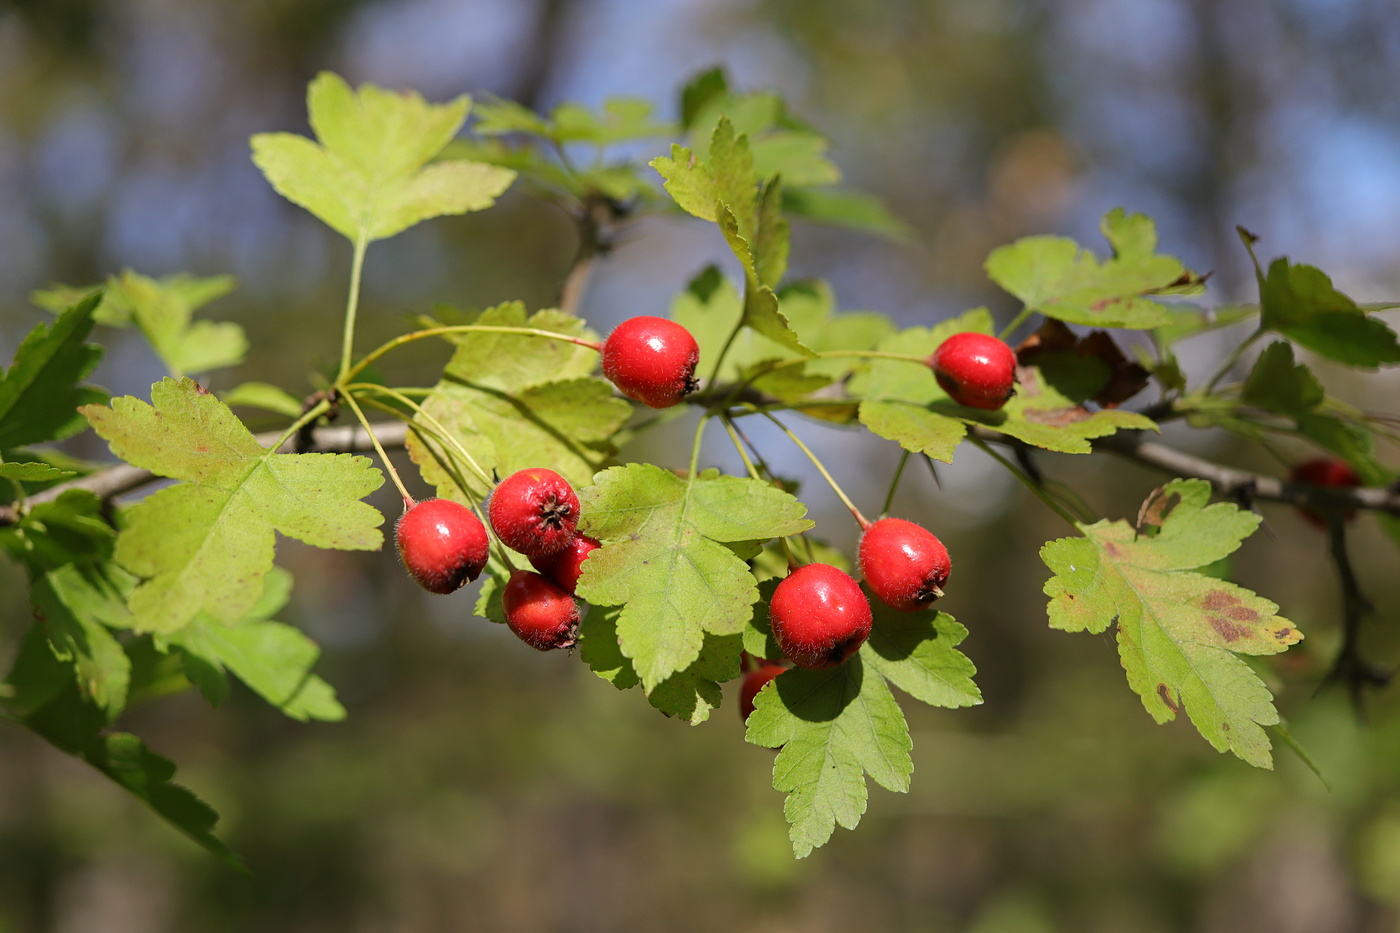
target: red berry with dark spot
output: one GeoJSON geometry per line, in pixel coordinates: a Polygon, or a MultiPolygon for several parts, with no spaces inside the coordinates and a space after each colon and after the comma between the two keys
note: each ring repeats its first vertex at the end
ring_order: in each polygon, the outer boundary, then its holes
{"type": "Polygon", "coordinates": [[[601,365],[603,373],[623,395],[656,409],[671,407],[698,386],[694,376],[699,357],[698,344],[685,327],[667,319],[640,315],[625,321],[614,330],[603,344],[601,365]]]}
{"type": "Polygon", "coordinates": [[[894,609],[910,612],[924,608],[941,596],[951,570],[951,563],[947,550],[937,537],[918,524],[897,518],[884,518],[870,525],[861,538],[858,554],[858,562],[866,584],[879,599],[894,609]]]}
{"type": "Polygon", "coordinates": [[[545,468],[530,468],[513,473],[498,485],[490,500],[488,514],[492,527],[503,543],[527,557],[542,557],[556,553],[567,547],[574,538],[580,511],[580,503],[571,485],[556,472],[545,468]]]}
{"type": "Polygon", "coordinates": [[[872,615],[868,601],[855,580],[837,568],[827,564],[813,563],[793,570],[776,588],[769,609],[772,631],[783,654],[799,666],[810,669],[823,669],[839,665],[856,652],[868,637],[871,629],[872,615]]]}
{"type": "MultiPolygon", "coordinates": [[[[1360,477],[1350,465],[1340,459],[1323,457],[1307,461],[1294,467],[1289,476],[1290,482],[1326,487],[1357,487],[1361,485],[1360,477]]],[[[1325,516],[1311,509],[1300,508],[1299,512],[1308,521],[1318,527],[1323,528],[1327,527],[1327,520],[1325,516]]],[[[1348,511],[1343,517],[1348,520],[1354,517],[1354,511],[1348,511]]]]}
{"type": "Polygon", "coordinates": [[[430,592],[446,595],[478,577],[488,560],[489,542],[484,525],[469,508],[455,501],[444,499],[430,499],[416,503],[405,511],[396,526],[396,544],[401,561],[415,581],[430,592]]]}
{"type": "Polygon", "coordinates": [[[571,647],[576,644],[580,615],[578,606],[572,596],[541,575],[530,571],[515,570],[501,595],[508,626],[521,640],[532,647],[542,651],[571,647]]]}
{"type": "Polygon", "coordinates": [[[965,332],[952,335],[940,344],[928,361],[939,384],[955,402],[966,406],[989,410],[1000,409],[1012,395],[1016,361],[1014,353],[1006,343],[990,335],[973,332],[965,332]]]}
{"type": "Polygon", "coordinates": [[[781,665],[768,662],[753,670],[748,671],[745,675],[740,689],[739,708],[741,719],[746,720],[754,711],[756,697],[763,687],[786,669],[781,665]]]}
{"type": "Polygon", "coordinates": [[[600,546],[600,541],[587,536],[578,535],[564,548],[554,554],[541,557],[529,557],[530,561],[537,571],[568,592],[574,594],[582,569],[582,564],[591,552],[600,546]]]}

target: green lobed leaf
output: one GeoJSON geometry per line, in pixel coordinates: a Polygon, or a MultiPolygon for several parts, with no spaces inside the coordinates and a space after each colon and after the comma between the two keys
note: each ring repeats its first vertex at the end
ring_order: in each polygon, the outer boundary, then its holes
{"type": "Polygon", "coordinates": [[[280,387],[265,382],[245,382],[229,390],[222,396],[225,404],[231,407],[236,406],[252,407],[274,412],[292,418],[298,418],[304,409],[302,401],[280,387]]]}
{"type": "Polygon", "coordinates": [[[40,324],[32,330],[18,348],[11,366],[0,374],[0,450],[65,438],[81,430],[86,425],[77,409],[80,405],[105,402],[107,394],[96,387],[81,385],[102,357],[102,348],[84,343],[93,325],[93,313],[101,297],[100,293],[91,293],[64,312],[49,325],[40,324]]]}
{"type": "Polygon", "coordinates": [[[1238,654],[1277,654],[1303,637],[1291,623],[1277,615],[1277,606],[1246,589],[1191,571],[1226,557],[1258,526],[1259,517],[1225,502],[1207,506],[1211,487],[1202,480],[1173,480],[1145,502],[1137,531],[1123,521],[1080,526],[1084,536],[1050,541],[1041,550],[1041,558],[1055,574],[1045,585],[1052,628],[1097,633],[1116,625],[1120,656],[1131,687],[1157,722],[1169,721],[1184,709],[1201,734],[1219,751],[1229,750],[1256,767],[1271,768],[1270,742],[1263,728],[1279,722],[1269,691],[1238,654]]]}
{"type": "Polygon", "coordinates": [[[445,147],[462,125],[472,101],[465,94],[444,105],[427,104],[416,92],[398,93],[367,84],[354,91],[342,78],[324,71],[311,82],[308,91],[308,112],[318,142],[289,133],[261,133],[252,138],[253,160],[279,194],[305,208],[351,240],[368,242],[392,236],[423,220],[435,217],[489,208],[517,176],[514,171],[486,163],[463,160],[428,162],[445,147]]]}
{"type": "Polygon", "coordinates": [[[127,270],[107,283],[110,300],[124,308],[149,341],[172,375],[178,377],[190,372],[204,372],[241,363],[249,346],[241,326],[228,322],[192,321],[193,312],[203,305],[231,291],[235,283],[233,276],[220,276],[204,279],[176,276],[158,280],[127,270]]]}
{"type": "Polygon", "coordinates": [[[581,658],[597,676],[621,690],[630,689],[640,682],[628,658],[622,653],[617,634],[617,620],[622,607],[590,606],[580,624],[579,637],[579,648],[581,658]]]}
{"type": "Polygon", "coordinates": [[[1350,298],[1334,288],[1329,277],[1319,269],[1306,265],[1294,265],[1281,256],[1270,264],[1267,275],[1257,272],[1260,289],[1261,326],[1278,332],[1318,354],[1353,367],[1374,369],[1381,365],[1400,362],[1400,345],[1394,332],[1381,319],[1370,316],[1350,298]]]}
{"type": "MultiPolygon", "coordinates": [[[[590,375],[597,364],[597,352],[574,344],[527,335],[470,333],[462,335],[441,379],[421,405],[425,413],[439,422],[471,455],[484,471],[504,477],[520,469],[546,464],[576,486],[588,481],[614,451],[611,439],[633,410],[625,400],[614,398],[611,383],[590,375]]],[[[463,483],[469,496],[483,499],[491,487],[464,466],[459,477],[443,466],[454,450],[410,432],[407,449],[424,476],[444,497],[461,498],[463,483]]],[[[485,325],[532,327],[572,335],[587,335],[582,320],[557,311],[545,310],[528,317],[518,301],[484,311],[474,322],[485,325]]],[[[431,439],[430,425],[421,417],[414,422],[431,439]]]]}
{"type": "Polygon", "coordinates": [[[170,635],[185,626],[201,611],[224,623],[235,623],[256,603],[272,565],[275,531],[318,547],[371,550],[382,546],[381,514],[360,500],[382,484],[382,474],[364,457],[341,454],[279,454],[263,447],[222,402],[189,380],[164,379],[152,387],[152,405],[130,396],[116,399],[110,408],[88,405],[82,410],[116,455],[135,465],[183,482],[160,490],[129,509],[116,548],[116,561],[143,580],[129,600],[137,630],[170,635]]]}
{"type": "Polygon", "coordinates": [[[318,645],[294,627],[271,620],[271,616],[286,604],[291,590],[291,575],[278,567],[266,576],[263,596],[244,618],[230,626],[201,613],[167,640],[195,662],[185,668],[210,702],[218,706],[227,691],[222,671],[227,670],[288,717],[298,720],[341,721],[346,711],[336,699],[333,687],[310,671],[320,656],[318,645]]]}
{"type": "Polygon", "coordinates": [[[706,632],[698,657],[690,666],[665,678],[648,693],[649,702],[667,716],[681,719],[692,725],[697,725],[707,720],[712,710],[720,706],[722,697],[720,683],[739,676],[741,669],[742,636],[738,634],[721,636],[706,632]]]}
{"type": "Polygon", "coordinates": [[[73,477],[77,475],[75,471],[61,470],[46,463],[36,462],[2,462],[0,466],[0,479],[8,479],[24,482],[42,482],[73,477]]]}
{"type": "Polygon", "coordinates": [[[893,610],[871,596],[870,601],[874,616],[871,634],[862,652],[865,663],[890,682],[921,702],[940,707],[958,708],[982,704],[982,695],[973,680],[977,668],[957,647],[968,635],[967,629],[946,613],[934,611],[907,613],[893,610]]]}
{"type": "Polygon", "coordinates": [[[1256,361],[1243,387],[1242,397],[1245,402],[1266,410],[1295,415],[1314,409],[1324,401],[1325,394],[1322,386],[1305,364],[1295,364],[1292,346],[1282,340],[1269,345],[1256,361]]]}
{"type": "Polygon", "coordinates": [[[121,645],[107,627],[130,628],[130,617],[125,605],[123,587],[110,581],[98,566],[70,564],[50,571],[35,582],[30,592],[36,618],[44,625],[54,657],[73,665],[77,685],[85,698],[104,713],[107,722],[113,721],[125,708],[131,671],[130,662],[121,645]]]}
{"type": "Polygon", "coordinates": [[[1118,207],[1104,216],[1100,229],[1113,248],[1114,256],[1102,262],[1071,239],[1051,236],[1032,236],[993,250],[986,261],[986,271],[992,280],[1022,301],[1027,308],[1063,321],[1101,327],[1156,328],[1172,321],[1171,312],[1145,296],[1181,291],[1182,284],[1198,281],[1177,258],[1156,253],[1157,240],[1154,222],[1142,214],[1127,214],[1118,207]]]}
{"type": "Polygon", "coordinates": [[[746,738],[751,744],[780,749],[774,764],[773,787],[788,794],[785,806],[794,853],[800,859],[827,841],[837,825],[854,829],[864,812],[867,800],[866,773],[889,790],[907,792],[912,771],[911,743],[905,718],[881,675],[867,667],[868,646],[838,668],[816,671],[793,668],[780,674],[757,696],[754,713],[749,717],[746,738]]]}
{"type": "Polygon", "coordinates": [[[725,543],[764,540],[798,533],[812,526],[800,501],[764,483],[707,471],[688,480],[650,464],[631,464],[598,473],[595,485],[578,490],[583,509],[580,530],[604,542],[585,562],[577,594],[594,604],[623,607],[616,624],[620,645],[649,694],[674,673],[690,668],[699,656],[706,635],[739,635],[748,619],[758,595],[750,569],[725,543]]]}

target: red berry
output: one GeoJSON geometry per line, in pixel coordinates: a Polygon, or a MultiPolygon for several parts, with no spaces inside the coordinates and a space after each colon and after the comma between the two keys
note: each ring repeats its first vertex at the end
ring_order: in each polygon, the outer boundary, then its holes
{"type": "Polygon", "coordinates": [[[396,544],[401,561],[415,581],[431,593],[446,594],[477,578],[488,561],[489,541],[483,524],[469,508],[455,501],[444,499],[430,499],[416,503],[405,511],[396,525],[396,544]]]}
{"type": "Polygon", "coordinates": [[[571,594],[575,592],[584,561],[592,551],[600,546],[600,541],[587,536],[578,535],[563,549],[553,554],[541,557],[532,556],[528,559],[538,572],[571,594]]]}
{"type": "Polygon", "coordinates": [[[830,668],[842,663],[859,649],[870,633],[873,616],[868,601],[855,580],[840,570],[827,564],[813,563],[794,570],[777,585],[769,608],[770,622],[779,647],[787,657],[799,666],[810,669],[830,668]]]}
{"type": "MultiPolygon", "coordinates": [[[[1348,463],[1335,458],[1321,457],[1305,462],[1294,467],[1289,476],[1289,482],[1326,487],[1356,487],[1361,485],[1360,477],[1348,463]]],[[[1326,517],[1311,509],[1299,508],[1300,513],[1308,521],[1318,527],[1324,528],[1328,525],[1326,517]]],[[[1354,511],[1348,511],[1343,518],[1348,520],[1354,517],[1354,511]]]]}
{"type": "Polygon", "coordinates": [[[763,687],[786,669],[781,665],[768,662],[753,670],[747,672],[741,685],[739,701],[739,708],[741,719],[746,720],[754,711],[756,697],[763,687]]]}
{"type": "Polygon", "coordinates": [[[866,583],[879,599],[894,609],[910,612],[924,608],[939,597],[950,573],[951,563],[947,550],[938,538],[918,524],[897,518],[884,518],[870,525],[861,538],[858,554],[859,565],[866,583]]]}
{"type": "Polygon", "coordinates": [[[542,557],[556,553],[567,547],[574,538],[581,505],[571,485],[556,472],[545,468],[531,468],[516,472],[499,484],[490,500],[488,514],[492,527],[503,543],[527,557],[542,557]]]}
{"type": "Polygon", "coordinates": [[[602,348],[602,371],[623,395],[656,409],[671,407],[697,387],[694,374],[699,358],[698,345],[686,327],[666,319],[648,316],[640,316],[624,321],[609,335],[602,348]]]}
{"type": "Polygon", "coordinates": [[[1016,361],[1014,353],[1006,343],[990,335],[974,332],[964,332],[953,335],[940,344],[928,361],[939,384],[955,402],[966,406],[990,410],[1000,409],[1012,394],[1016,361]]]}
{"type": "Polygon", "coordinates": [[[571,647],[576,644],[580,615],[578,606],[573,597],[539,574],[529,571],[515,570],[501,595],[508,627],[525,643],[541,651],[571,647]]]}

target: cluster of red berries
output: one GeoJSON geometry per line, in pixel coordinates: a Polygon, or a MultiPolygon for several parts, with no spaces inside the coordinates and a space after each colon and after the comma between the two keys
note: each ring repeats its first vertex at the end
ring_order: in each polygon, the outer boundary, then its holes
{"type": "MultiPolygon", "coordinates": [[[[575,491],[561,475],[544,467],[516,471],[499,484],[489,501],[488,518],[500,542],[530,559],[535,571],[515,570],[501,595],[507,624],[522,641],[540,650],[570,647],[577,642],[580,613],[574,594],[585,558],[601,543],[577,532],[580,504],[575,491]]],[[[795,569],[776,587],[769,609],[772,631],[783,654],[800,667],[819,670],[844,663],[868,639],[872,624],[871,606],[856,580],[834,566],[815,562],[795,569]]],[[[638,317],[622,323],[600,347],[603,372],[624,395],[656,409],[675,405],[694,388],[698,346],[686,328],[662,318],[638,317]]],[[[433,499],[411,505],[397,524],[396,539],[400,557],[412,577],[432,593],[448,593],[477,578],[487,562],[489,541],[483,524],[470,509],[452,500],[433,499]]],[[[887,517],[867,526],[859,546],[859,565],[869,590],[891,607],[904,612],[922,609],[941,596],[951,568],[947,550],[936,537],[918,524],[887,517]]],[[[929,360],[940,383],[961,404],[997,409],[1010,396],[1015,357],[1003,342],[982,334],[966,333],[949,338],[929,360]]],[[[766,661],[745,676],[740,709],[746,718],[760,689],[784,669],[766,661]]]]}
{"type": "MultiPolygon", "coordinates": [[[[870,603],[856,580],[830,564],[812,563],[794,569],[776,587],[769,608],[770,625],[781,652],[797,666],[809,669],[826,669],[843,663],[855,653],[870,635],[873,619],[870,603]]],[[[884,518],[868,525],[859,543],[858,562],[867,587],[886,605],[903,612],[919,611],[941,596],[952,567],[948,552],[936,536],[916,523],[896,518],[884,518]]],[[[782,667],[766,660],[746,674],[741,690],[740,713],[745,719],[753,709],[753,699],[765,685],[783,671],[782,667]]]]}
{"type": "MultiPolygon", "coordinates": [[[[562,476],[546,468],[520,470],[501,482],[490,499],[488,515],[493,531],[504,544],[527,557],[538,572],[515,570],[501,595],[508,626],[522,641],[541,651],[575,645],[580,613],[573,595],[580,575],[582,562],[600,542],[577,532],[580,505],[575,491],[562,476]]],[[[429,592],[448,593],[477,578],[486,564],[489,545],[484,525],[469,508],[451,500],[434,499],[412,504],[399,521],[395,534],[400,558],[411,576],[429,592]]]]}

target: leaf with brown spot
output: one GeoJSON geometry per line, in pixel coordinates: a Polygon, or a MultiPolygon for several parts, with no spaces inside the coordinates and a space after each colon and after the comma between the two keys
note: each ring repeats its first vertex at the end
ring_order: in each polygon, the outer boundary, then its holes
{"type": "Polygon", "coordinates": [[[1072,631],[1102,632],[1114,625],[1129,684],[1158,723],[1173,719],[1183,708],[1202,735],[1219,751],[1230,751],[1257,767],[1271,768],[1270,742],[1262,727],[1280,722],[1269,691],[1239,655],[1274,655],[1301,640],[1302,634],[1287,620],[1277,616],[1278,606],[1246,589],[1193,571],[1232,553],[1258,525],[1258,517],[1227,503],[1209,504],[1210,486],[1201,480],[1177,480],[1154,492],[1141,509],[1137,532],[1123,520],[1079,526],[1084,536],[1054,540],[1043,547],[1040,556],[1055,574],[1045,585],[1051,627],[1072,631]]]}

